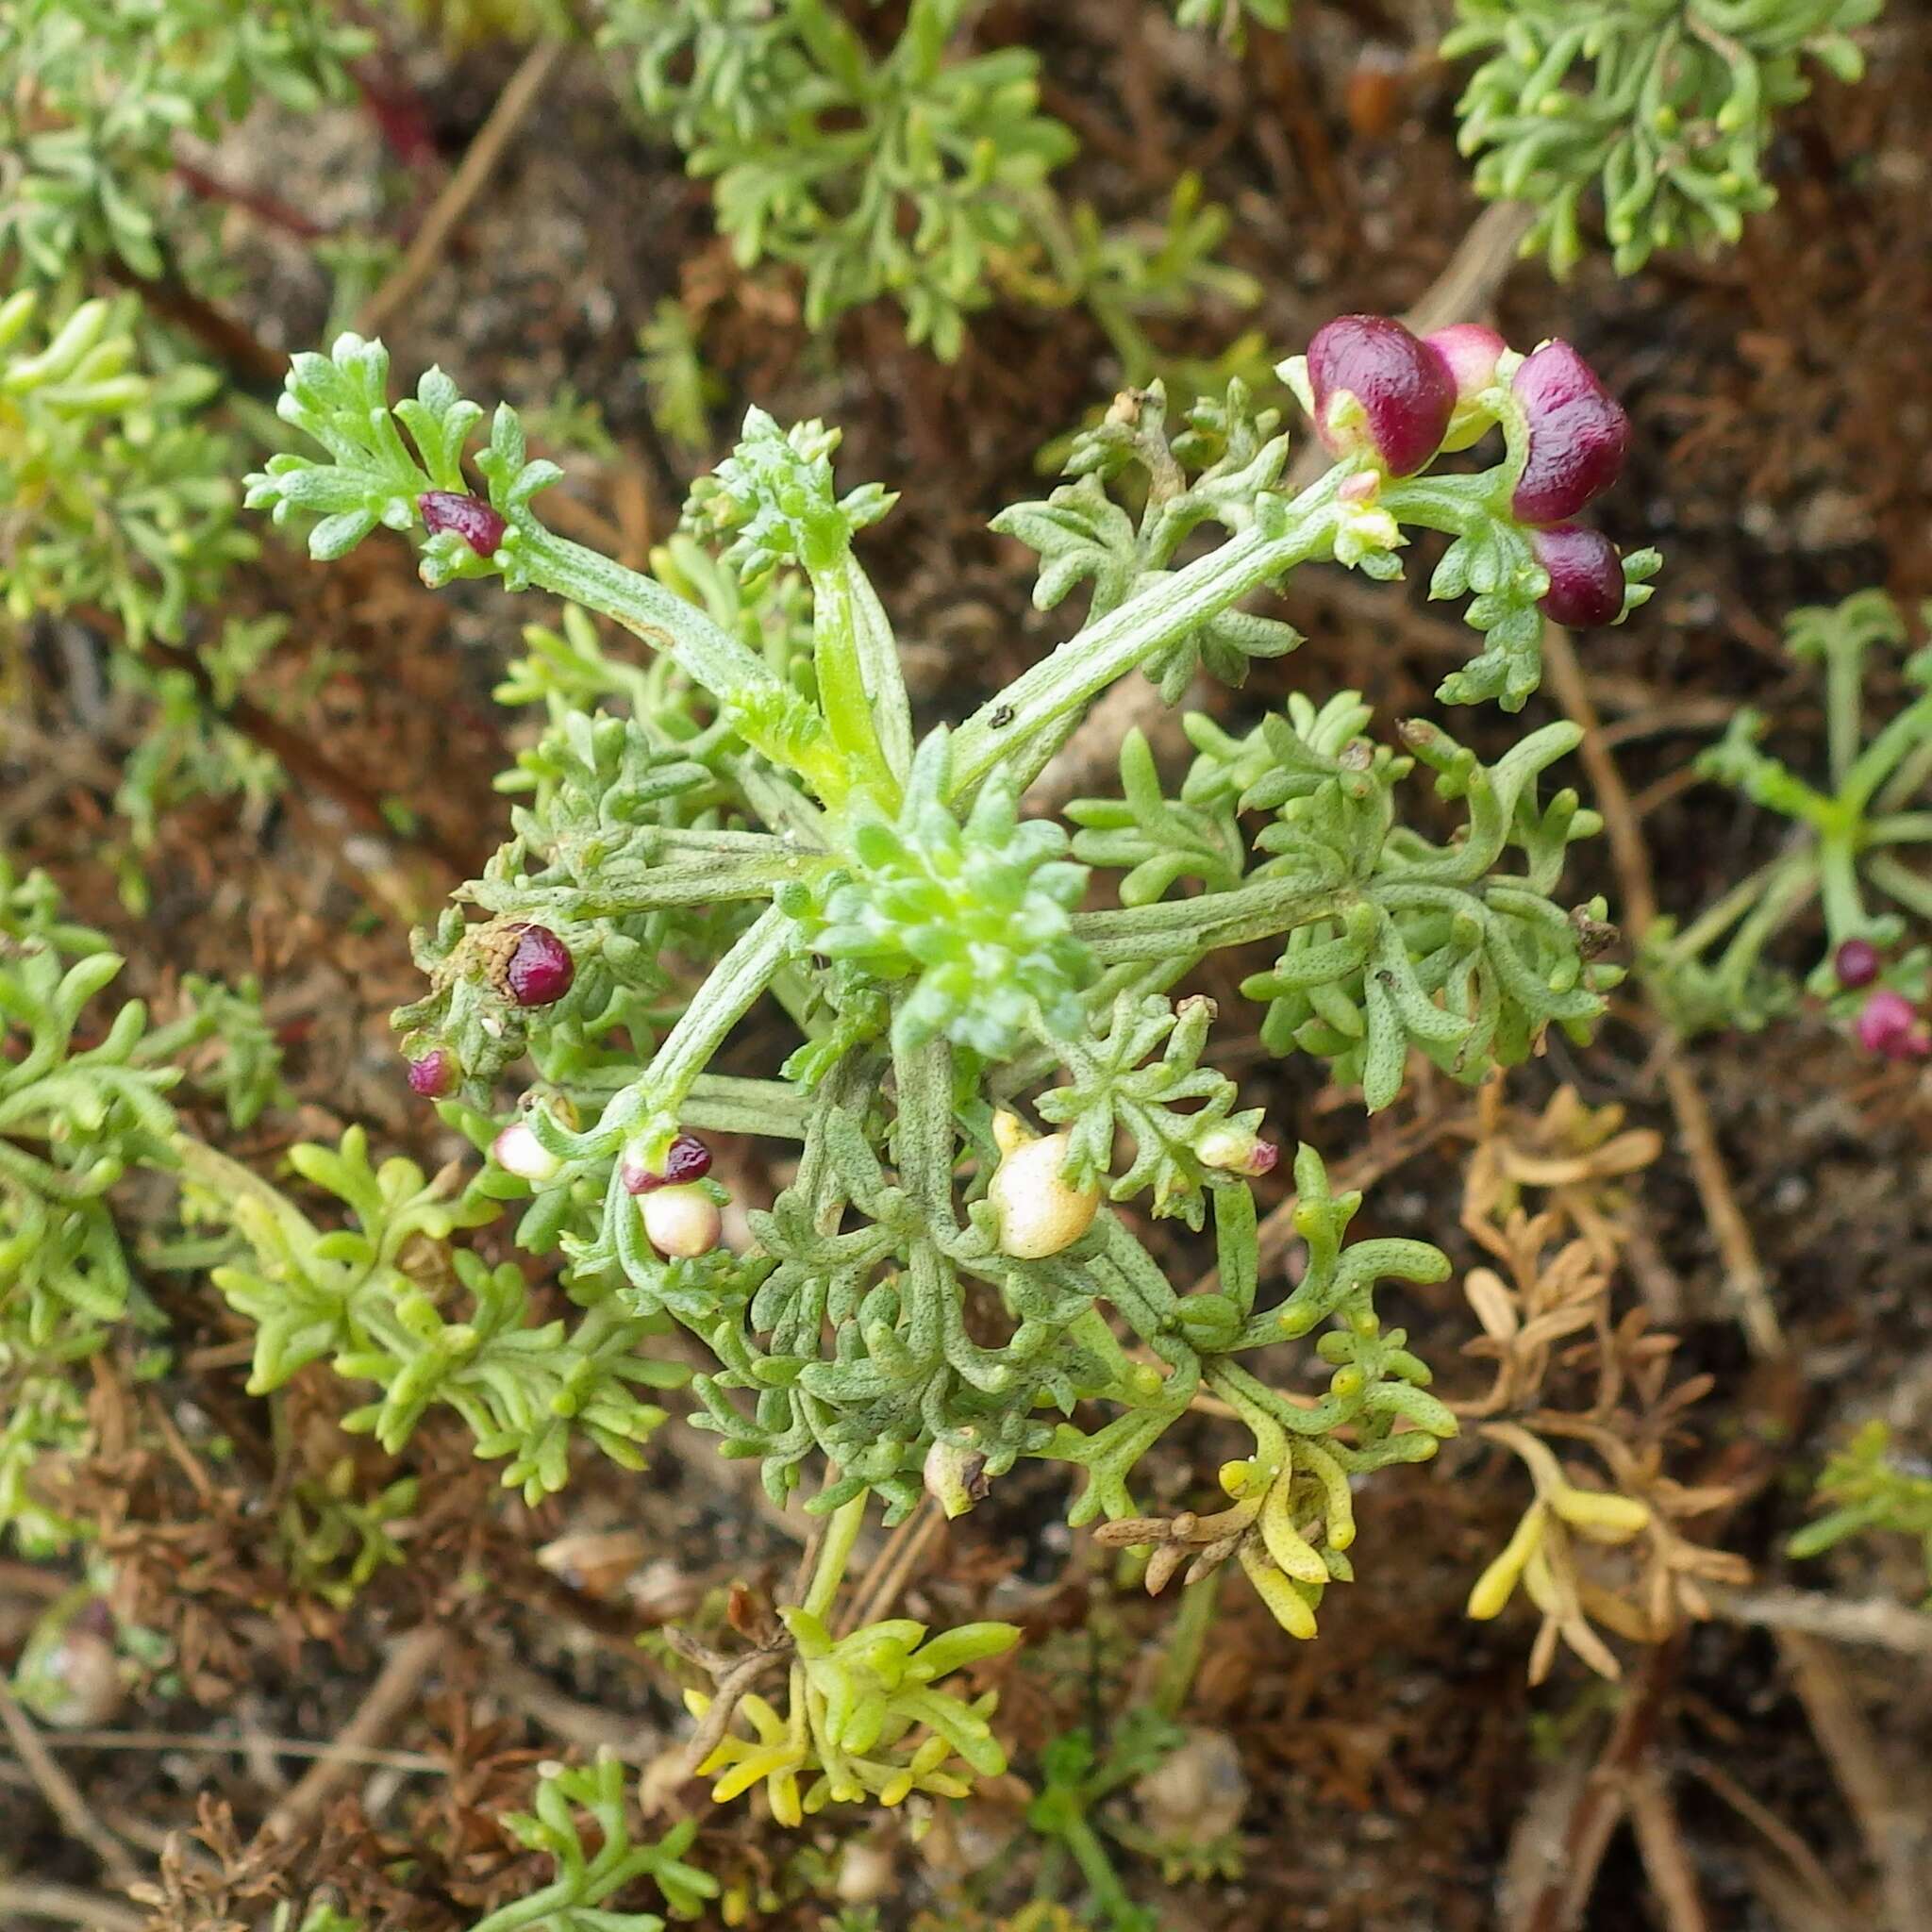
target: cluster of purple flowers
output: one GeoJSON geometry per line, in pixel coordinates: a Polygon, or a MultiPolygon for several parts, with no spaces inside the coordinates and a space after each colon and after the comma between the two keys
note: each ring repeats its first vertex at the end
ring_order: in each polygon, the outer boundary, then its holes
{"type": "MultiPolygon", "coordinates": [[[[1391,317],[1355,315],[1338,318],[1316,333],[1307,358],[1318,436],[1332,455],[1366,457],[1391,477],[1413,475],[1441,452],[1468,447],[1496,420],[1483,397],[1497,387],[1507,343],[1493,329],[1464,323],[1420,338],[1391,317]]],[[[1555,622],[1577,627],[1612,623],[1624,608],[1624,580],[1620,553],[1602,533],[1572,520],[1618,479],[1629,444],[1629,419],[1578,352],[1567,342],[1551,340],[1517,362],[1507,385],[1528,425],[1527,456],[1511,499],[1512,514],[1531,530],[1532,549],[1550,581],[1540,607],[1555,622]]]]}

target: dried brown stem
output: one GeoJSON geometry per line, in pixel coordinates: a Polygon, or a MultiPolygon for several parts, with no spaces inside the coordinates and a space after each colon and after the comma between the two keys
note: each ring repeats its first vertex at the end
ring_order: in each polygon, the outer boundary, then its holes
{"type": "Polygon", "coordinates": [[[852,1597],[838,1625],[841,1637],[880,1619],[896,1599],[922,1557],[944,1528],[945,1519],[934,1500],[928,1497],[896,1526],[852,1597]]]}
{"type": "MultiPolygon", "coordinates": [[[[1704,1095],[1676,1034],[1659,1013],[1657,1058],[1699,1195],[1724,1266],[1724,1291],[1754,1352],[1766,1359],[1783,1355],[1786,1345],[1753,1236],[1733,1191],[1704,1095]]],[[[1657,917],[1657,902],[1642,832],[1568,634],[1557,625],[1548,625],[1543,640],[1543,662],[1554,693],[1583,736],[1578,754],[1591,783],[1594,803],[1602,814],[1623,901],[1622,917],[1640,938],[1657,917]]]]}
{"type": "Polygon", "coordinates": [[[75,1924],[86,1928],[86,1932],[144,1932],[151,1922],[146,1912],[113,1900],[99,1892],[51,1881],[0,1878],[0,1923],[12,1924],[16,1919],[38,1920],[75,1924]]]}
{"type": "Polygon", "coordinates": [[[1903,1654],[1932,1657],[1932,1617],[1888,1600],[1849,1600],[1827,1593],[1792,1589],[1772,1589],[1757,1591],[1714,1587],[1706,1591],[1714,1613],[1735,1622],[1778,1630],[1796,1631],[1849,1644],[1869,1644],[1903,1654]]]}
{"type": "Polygon", "coordinates": [[[276,1805],[261,1827],[263,1837],[291,1839],[316,1816],[334,1790],[357,1768],[356,1754],[375,1746],[417,1701],[423,1683],[450,1646],[452,1635],[445,1629],[426,1624],[410,1633],[390,1655],[363,1701],[320,1759],[276,1805]]]}
{"type": "Polygon", "coordinates": [[[450,238],[495,170],[506,150],[565,51],[564,42],[540,38],[512,75],[458,168],[430,208],[398,265],[364,305],[357,324],[361,334],[374,337],[418,291],[445,254],[450,238]]]}
{"type": "Polygon", "coordinates": [[[138,1876],[139,1867],[124,1844],[94,1814],[75,1784],[53,1758],[31,1718],[17,1700],[4,1678],[0,1678],[0,1728],[4,1728],[15,1753],[68,1835],[92,1849],[110,1876],[125,1884],[138,1876]]]}
{"type": "Polygon", "coordinates": [[[1836,1655],[1822,1640],[1789,1629],[1776,1639],[1798,1694],[1880,1875],[1882,1932],[1932,1932],[1932,1885],[1928,1885],[1927,1854],[1932,1839],[1922,1794],[1911,1781],[1885,1764],[1870,1724],[1855,1700],[1836,1655]]]}

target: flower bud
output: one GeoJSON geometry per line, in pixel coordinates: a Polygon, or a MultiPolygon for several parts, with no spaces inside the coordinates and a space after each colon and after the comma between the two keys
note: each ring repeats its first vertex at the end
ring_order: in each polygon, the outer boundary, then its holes
{"type": "Polygon", "coordinates": [[[661,1171],[646,1166],[641,1152],[626,1150],[620,1163],[619,1174],[623,1187],[633,1195],[645,1195],[666,1187],[684,1185],[703,1178],[710,1170],[712,1158],[709,1149],[693,1136],[680,1133],[671,1143],[661,1171]]]}
{"type": "Polygon", "coordinates": [[[502,959],[496,978],[499,990],[519,1008],[535,1008],[553,1004],[567,994],[575,978],[575,961],[567,946],[544,926],[525,924],[510,929],[513,942],[502,959]]]}
{"type": "Polygon", "coordinates": [[[12,1686],[21,1703],[46,1725],[65,1729],[88,1728],[108,1724],[123,1707],[128,1687],[115,1641],[115,1622],[105,1602],[82,1589],[58,1601],[29,1635],[12,1686]]]}
{"type": "Polygon", "coordinates": [[[1853,938],[1841,942],[1834,957],[1834,973],[1840,986],[1848,990],[1859,990],[1873,983],[1880,971],[1880,958],[1876,948],[1866,939],[1853,938]]]}
{"type": "Polygon", "coordinates": [[[939,1503],[948,1519],[959,1517],[987,1497],[991,1486],[986,1474],[987,1456],[968,1443],[935,1440],[924,1459],[923,1472],[925,1491],[939,1503]]]}
{"type": "Polygon", "coordinates": [[[641,1197],[641,1210],[645,1237],[659,1254],[672,1258],[695,1258],[717,1247],[722,1234],[722,1215],[718,1205],[701,1186],[664,1186],[641,1197]]]}
{"type": "Polygon", "coordinates": [[[1015,1116],[1004,1111],[994,1116],[993,1130],[1004,1157],[989,1186],[987,1197],[994,1211],[1000,1252],[1016,1258],[1042,1258],[1061,1252],[1087,1232],[1096,1214],[1100,1197],[1098,1183],[1082,1188],[1068,1182],[1062,1173],[1072,1144],[1065,1131],[1040,1138],[1028,1138],[1015,1116]]]}
{"type": "Polygon", "coordinates": [[[455,1057],[447,1048],[436,1046],[406,1063],[408,1088],[416,1095],[428,1099],[441,1099],[454,1091],[459,1081],[459,1070],[455,1057]]]}
{"type": "Polygon", "coordinates": [[[1870,994],[1855,1024],[1856,1038],[1865,1050],[1890,1061],[1925,1058],[1932,1050],[1932,1038],[1919,1022],[1916,1009],[1905,996],[1890,989],[1881,989],[1870,994]]]}
{"type": "Polygon", "coordinates": [[[503,516],[484,500],[466,492],[429,491],[419,495],[418,506],[427,531],[433,536],[453,531],[480,558],[494,558],[508,528],[503,516]]]}
{"type": "Polygon", "coordinates": [[[1441,446],[1456,403],[1456,388],[1447,362],[1397,321],[1382,316],[1352,315],[1330,321],[1312,339],[1306,358],[1317,434],[1324,448],[1337,457],[1367,455],[1392,476],[1406,476],[1422,468],[1441,446]]]}
{"type": "Polygon", "coordinates": [[[562,1160],[542,1146],[528,1124],[519,1121],[503,1129],[491,1142],[491,1157],[507,1173],[534,1184],[541,1184],[555,1178],[564,1166],[562,1160]]]}
{"type": "Polygon", "coordinates": [[[1273,1171],[1279,1158],[1279,1147],[1259,1138],[1253,1130],[1225,1124],[1204,1134],[1195,1145],[1195,1156],[1206,1167],[1257,1178],[1273,1171]]]}
{"type": "Polygon", "coordinates": [[[1513,514],[1524,525],[1548,525],[1566,522],[1614,483],[1623,467],[1630,435],[1629,420],[1621,406],[1605,391],[1592,369],[1570,343],[1554,340],[1534,350],[1516,370],[1511,387],[1527,418],[1529,435],[1526,463],[1512,498],[1513,514]]]}
{"type": "Polygon", "coordinates": [[[1424,344],[1441,356],[1449,373],[1457,400],[1441,447],[1449,453],[1470,447],[1491,428],[1495,420],[1493,411],[1481,406],[1478,398],[1496,384],[1498,361],[1507,345],[1497,332],[1479,324],[1457,324],[1424,336],[1424,344]]]}
{"type": "Polygon", "coordinates": [[[1625,599],[1625,580],[1620,554],[1609,540],[1597,531],[1576,524],[1530,531],[1531,552],[1549,577],[1549,587],[1538,606],[1550,620],[1568,628],[1585,628],[1613,624],[1622,615],[1625,599]]]}

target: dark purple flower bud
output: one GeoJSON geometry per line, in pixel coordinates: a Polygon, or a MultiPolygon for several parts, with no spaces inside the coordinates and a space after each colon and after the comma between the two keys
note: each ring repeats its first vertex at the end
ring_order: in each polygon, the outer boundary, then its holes
{"type": "Polygon", "coordinates": [[[1355,315],[1331,320],[1311,340],[1307,358],[1316,431],[1324,448],[1337,457],[1368,454],[1392,476],[1406,476],[1422,468],[1441,448],[1456,402],[1456,388],[1447,362],[1400,323],[1385,316],[1355,315]]]}
{"type": "Polygon", "coordinates": [[[1841,942],[1834,958],[1834,972],[1840,986],[1848,990],[1858,990],[1870,985],[1876,978],[1880,969],[1880,958],[1874,945],[1866,939],[1853,938],[1841,942]]]}
{"type": "Polygon", "coordinates": [[[1568,628],[1585,628],[1612,624],[1623,614],[1626,584],[1620,556],[1614,544],[1600,532],[1583,525],[1566,525],[1530,531],[1532,554],[1549,576],[1550,586],[1538,607],[1554,622],[1568,628]]]}
{"type": "Polygon", "coordinates": [[[505,518],[489,504],[470,493],[430,490],[419,495],[418,504],[426,529],[432,536],[447,531],[455,532],[479,558],[494,558],[508,528],[505,518]]]}
{"type": "Polygon", "coordinates": [[[408,1062],[408,1082],[411,1092],[427,1099],[441,1099],[452,1093],[458,1083],[459,1072],[455,1057],[445,1047],[436,1046],[408,1062]]]}
{"type": "Polygon", "coordinates": [[[627,1153],[620,1162],[620,1182],[633,1196],[646,1194],[666,1187],[689,1184],[704,1177],[709,1171],[713,1160],[709,1149],[694,1136],[680,1133],[672,1142],[661,1170],[647,1168],[641,1159],[627,1153]]]}
{"type": "Polygon", "coordinates": [[[1565,522],[1614,483],[1623,468],[1631,428],[1624,408],[1604,391],[1593,370],[1569,343],[1554,340],[1532,352],[1516,370],[1511,387],[1529,422],[1527,461],[1512,499],[1513,513],[1524,524],[1545,525],[1565,522]]]}
{"type": "Polygon", "coordinates": [[[1932,1040],[1919,1024],[1917,1010],[1905,996],[1888,988],[1871,993],[1854,1024],[1857,1042],[1867,1051],[1890,1060],[1924,1058],[1932,1052],[1932,1040]]]}
{"type": "Polygon", "coordinates": [[[502,967],[502,989],[517,1007],[531,1008],[551,1005],[568,993],[575,977],[575,962],[569,950],[557,936],[541,925],[525,924],[515,928],[515,942],[502,967]]]}
{"type": "Polygon", "coordinates": [[[1495,385],[1498,360],[1507,346],[1497,331],[1478,324],[1457,324],[1424,337],[1424,345],[1441,357],[1449,372],[1456,394],[1454,412],[1441,448],[1453,452],[1471,446],[1494,424],[1494,415],[1478,405],[1477,398],[1495,385]]]}

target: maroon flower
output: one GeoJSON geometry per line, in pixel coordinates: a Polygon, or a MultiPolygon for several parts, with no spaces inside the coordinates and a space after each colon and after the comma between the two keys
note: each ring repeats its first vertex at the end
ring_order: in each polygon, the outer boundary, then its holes
{"type": "Polygon", "coordinates": [[[556,935],[541,925],[525,924],[515,928],[515,943],[502,965],[502,989],[517,1007],[531,1008],[551,1005],[568,993],[575,977],[575,962],[569,950],[556,935]]]}
{"type": "Polygon", "coordinates": [[[1462,450],[1476,441],[1492,425],[1493,416],[1477,406],[1476,398],[1495,384],[1498,361],[1507,345],[1498,332],[1479,324],[1459,324],[1433,332],[1422,340],[1441,358],[1450,375],[1456,396],[1454,413],[1441,447],[1446,451],[1462,450]]]}
{"type": "Polygon", "coordinates": [[[685,1185],[705,1177],[713,1163],[709,1149],[700,1141],[690,1134],[680,1134],[672,1141],[661,1171],[645,1167],[641,1161],[627,1156],[620,1162],[620,1178],[626,1191],[634,1195],[647,1194],[669,1186],[685,1185]]]}
{"type": "Polygon", "coordinates": [[[1834,957],[1834,973],[1840,986],[1848,990],[1858,990],[1870,985],[1876,978],[1880,969],[1880,959],[1876,948],[1868,940],[1854,938],[1841,942],[1834,957]]]}
{"type": "Polygon", "coordinates": [[[445,1048],[438,1045],[408,1062],[407,1076],[410,1091],[428,1100],[449,1096],[458,1083],[459,1072],[455,1057],[445,1048]]]}
{"type": "Polygon", "coordinates": [[[1567,521],[1614,483],[1623,467],[1631,429],[1625,411],[1603,389],[1593,370],[1569,343],[1552,340],[1528,356],[1516,371],[1511,386],[1529,421],[1527,461],[1512,499],[1512,511],[1522,523],[1545,526],[1567,521]]]}
{"type": "Polygon", "coordinates": [[[1924,1058],[1932,1052],[1932,1041],[1919,1023],[1917,1011],[1907,998],[1893,990],[1881,989],[1870,994],[1855,1024],[1856,1038],[1865,1050],[1891,1061],[1924,1058]]]}
{"type": "Polygon", "coordinates": [[[1317,433],[1324,448],[1337,457],[1367,453],[1392,476],[1407,475],[1422,468],[1441,448],[1457,399],[1456,385],[1446,359],[1392,318],[1355,314],[1330,321],[1311,340],[1307,359],[1317,433]],[[1334,405],[1346,394],[1359,407],[1359,418],[1344,408],[1340,423],[1333,419],[1334,405]]]}
{"type": "Polygon", "coordinates": [[[508,530],[505,518],[490,505],[473,494],[442,491],[428,491],[419,495],[418,504],[425,527],[432,536],[447,531],[455,532],[479,558],[493,558],[508,530]]]}
{"type": "Polygon", "coordinates": [[[1531,549],[1551,581],[1538,606],[1550,620],[1570,628],[1586,628],[1615,623],[1624,611],[1625,582],[1621,558],[1614,544],[1598,531],[1580,525],[1564,525],[1530,531],[1531,549]]]}

